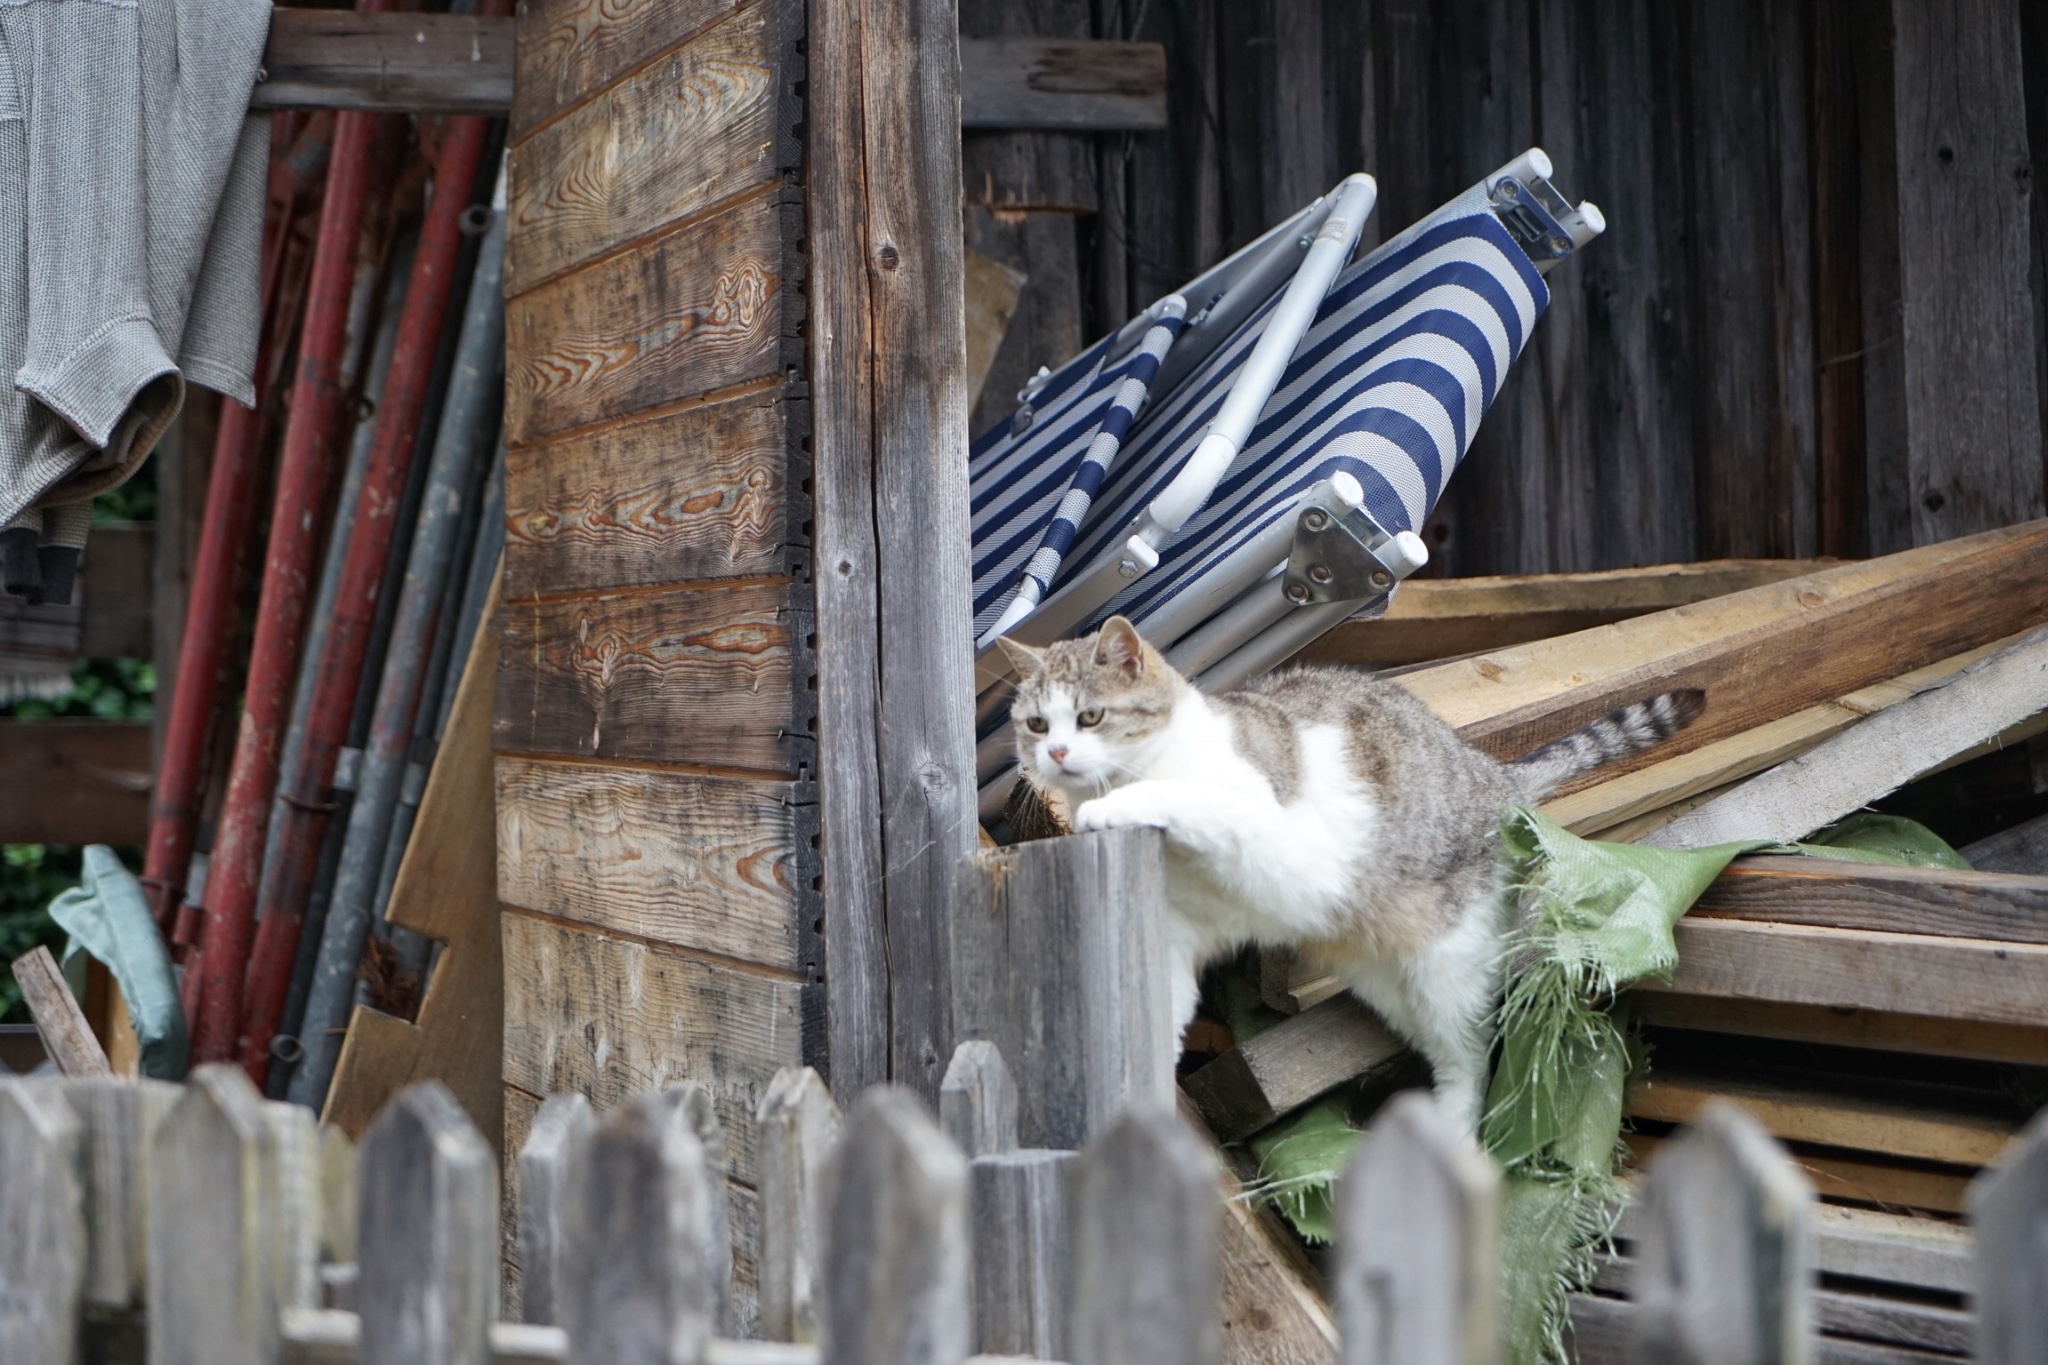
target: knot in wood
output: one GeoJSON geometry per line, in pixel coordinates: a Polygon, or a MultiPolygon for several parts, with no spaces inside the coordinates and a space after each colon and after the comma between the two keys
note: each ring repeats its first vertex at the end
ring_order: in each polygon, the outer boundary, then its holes
{"type": "Polygon", "coordinates": [[[882,270],[893,271],[898,267],[900,260],[899,252],[893,244],[883,244],[878,253],[878,260],[882,270]]]}

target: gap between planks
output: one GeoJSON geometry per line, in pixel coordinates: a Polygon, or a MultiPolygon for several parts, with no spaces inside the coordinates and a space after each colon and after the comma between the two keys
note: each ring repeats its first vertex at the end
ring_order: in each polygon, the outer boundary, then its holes
{"type": "Polygon", "coordinates": [[[812,985],[800,972],[671,942],[624,930],[537,910],[511,902],[500,902],[503,912],[557,928],[657,950],[664,954],[770,981],[799,986],[812,985]]]}
{"type": "MultiPolygon", "coordinates": [[[[776,196],[790,187],[782,178],[776,177],[748,187],[658,226],[611,244],[598,253],[579,259],[573,264],[536,277],[505,298],[509,305],[542,289],[640,250],[662,239],[693,230],[714,217],[742,208],[755,201],[776,196]]],[[[551,440],[563,435],[565,431],[550,431],[545,438],[551,440]]]]}

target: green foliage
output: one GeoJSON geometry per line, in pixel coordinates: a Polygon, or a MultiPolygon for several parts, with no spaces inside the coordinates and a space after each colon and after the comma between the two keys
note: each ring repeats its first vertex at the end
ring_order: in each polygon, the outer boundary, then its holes
{"type": "MultiPolygon", "coordinates": [[[[64,935],[47,914],[47,905],[58,893],[77,883],[82,865],[79,849],[38,844],[0,845],[0,964],[8,964],[39,945],[49,946],[54,953],[62,947],[64,935]]],[[[11,972],[0,972],[0,1023],[30,1022],[11,972]]]]}
{"type": "Polygon", "coordinates": [[[124,522],[153,521],[157,519],[158,501],[156,482],[157,458],[154,453],[128,481],[96,497],[93,504],[93,522],[124,522]]]}
{"type": "Polygon", "coordinates": [[[74,665],[71,692],[48,700],[26,699],[0,709],[0,715],[23,719],[59,717],[117,720],[149,720],[152,716],[156,677],[153,664],[129,658],[107,661],[80,661],[74,665]]]}

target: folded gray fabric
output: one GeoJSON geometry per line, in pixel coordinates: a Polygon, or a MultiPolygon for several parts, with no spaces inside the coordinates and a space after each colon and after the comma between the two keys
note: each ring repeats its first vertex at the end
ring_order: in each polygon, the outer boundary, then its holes
{"type": "Polygon", "coordinates": [[[269,120],[247,114],[247,101],[261,62],[271,7],[267,0],[0,0],[0,373],[12,381],[0,388],[0,541],[37,533],[36,556],[0,545],[10,587],[49,601],[67,601],[93,496],[126,481],[180,409],[187,380],[250,403],[259,316],[260,243],[269,120]]]}

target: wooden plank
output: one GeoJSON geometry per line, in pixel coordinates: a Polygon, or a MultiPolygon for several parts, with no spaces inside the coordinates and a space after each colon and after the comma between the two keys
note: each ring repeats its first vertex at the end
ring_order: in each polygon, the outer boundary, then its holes
{"type": "Polygon", "coordinates": [[[501,946],[490,727],[497,673],[498,585],[494,582],[432,765],[386,911],[386,920],[444,944],[413,1023],[361,1007],[355,1011],[325,1106],[325,1118],[358,1139],[391,1097],[409,1084],[431,1078],[447,1085],[496,1154],[500,1152],[505,1127],[500,1059],[503,1051],[504,979],[501,946]]]}
{"type": "Polygon", "coordinates": [[[779,178],[800,163],[790,61],[801,27],[801,11],[787,0],[763,0],[743,7],[516,144],[511,153],[505,293],[511,298],[589,259],[779,178]]]}
{"type": "Polygon", "coordinates": [[[1137,1106],[1092,1138],[1083,1153],[1079,1182],[1070,1350],[1074,1365],[1222,1365],[1221,1306],[1217,1300],[1219,1220],[1214,1152],[1170,1107],[1137,1106]]]}
{"type": "MultiPolygon", "coordinates": [[[[1815,1237],[1814,1267],[1823,1274],[1899,1285],[1945,1293],[1965,1293],[1969,1287],[1970,1258],[1973,1241],[1969,1228],[1957,1223],[1835,1204],[1819,1204],[1813,1210],[1815,1237]]],[[[1637,1210],[1632,1202],[1625,1207],[1615,1235],[1624,1242],[1634,1241],[1637,1210]]]]}
{"type": "Polygon", "coordinates": [[[359,1358],[361,1365],[416,1365],[422,1343],[430,1344],[433,1358],[454,1365],[489,1365],[488,1327],[496,1319],[497,1170],[492,1151],[446,1086],[431,1080],[408,1087],[388,1104],[364,1137],[360,1158],[360,1276],[358,1295],[363,1326],[359,1358]]]}
{"type": "Polygon", "coordinates": [[[780,373],[796,359],[796,329],[801,305],[789,295],[784,246],[795,209],[771,191],[522,294],[507,304],[508,356],[505,440],[511,445],[780,373]]]}
{"type": "Polygon", "coordinates": [[[713,1266],[708,1263],[708,1239],[723,1200],[689,1116],[660,1092],[636,1096],[619,1106],[590,1136],[587,1157],[575,1164],[567,1213],[559,1314],[573,1360],[697,1361],[718,1326],[713,1266]]]}
{"type": "Polygon", "coordinates": [[[1243,1138],[1340,1084],[1377,1069],[1387,1069],[1406,1056],[1409,1048],[1351,996],[1342,994],[1304,1010],[1236,1045],[1188,1078],[1184,1087],[1217,1137],[1227,1142],[1243,1138]]]}
{"type": "Polygon", "coordinates": [[[824,1205],[829,1164],[842,1136],[843,1117],[815,1070],[804,1067],[780,1070],[763,1098],[757,1117],[759,1149],[760,1247],[758,1272],[761,1334],[768,1340],[815,1343],[819,1335],[819,1298],[823,1289],[824,1205]]]}
{"type": "Polygon", "coordinates": [[[329,108],[440,114],[503,114],[513,100],[513,25],[511,19],[440,13],[366,13],[274,8],[260,78],[250,97],[252,109],[329,108]]]}
{"type": "Polygon", "coordinates": [[[100,1077],[68,1080],[62,1092],[83,1127],[83,1206],[87,1230],[85,1301],[98,1308],[118,1311],[141,1307],[146,1288],[146,1252],[147,1196],[150,1146],[157,1125],[180,1094],[178,1088],[165,1082],[100,1077]]]}
{"type": "Polygon", "coordinates": [[[1037,841],[974,856],[960,865],[951,929],[953,1032],[962,1039],[985,1038],[1016,1064],[1020,1142],[1029,1147],[1078,1147],[1128,1106],[1171,1102],[1177,1047],[1170,1000],[1163,841],[1153,831],[1112,831],[1037,841]]]}
{"type": "Polygon", "coordinates": [[[2048,1029],[1914,1016],[1845,1007],[1824,1007],[1640,991],[1633,1007],[1639,1020],[1651,1025],[1871,1049],[2048,1066],[2048,1029]]]}
{"type": "Polygon", "coordinates": [[[1399,680],[1470,741],[1503,756],[1520,755],[1620,706],[1669,687],[1699,687],[1707,693],[1707,713],[1668,746],[1600,771],[1607,778],[1942,659],[2037,623],[2048,600],[2048,525],[2038,522],[1841,567],[1602,627],[1402,675],[1399,680]]]}
{"type": "Polygon", "coordinates": [[[787,573],[805,499],[791,484],[790,450],[803,436],[809,408],[770,389],[507,450],[506,462],[507,596],[514,601],[561,593],[787,573]]]}
{"type": "Polygon", "coordinates": [[[1813,1192],[1778,1145],[1738,1107],[1718,1103],[1707,1105],[1694,1126],[1663,1144],[1637,1194],[1635,1296],[1638,1311],[1630,1358],[1645,1365],[1674,1359],[1745,1361],[1803,1359],[1812,1335],[1813,1192]]]}
{"type": "Polygon", "coordinates": [[[1499,1309],[1500,1176],[1494,1165],[1425,1092],[1406,1092],[1386,1106],[1347,1163],[1338,1187],[1339,1250],[1334,1287],[1346,1365],[1394,1365],[1398,1362],[1484,1363],[1502,1360],[1499,1309]]]}
{"type": "Polygon", "coordinates": [[[1935,686],[2008,642],[1998,641],[1768,722],[1753,728],[1544,803],[1543,812],[1576,833],[1597,835],[1695,796],[1702,797],[1809,750],[1872,715],[1935,686]]]}
{"type": "Polygon", "coordinates": [[[2048,875],[2048,814],[2020,823],[1957,850],[1973,867],[1981,871],[2038,875],[2048,875]]]}
{"type": "Polygon", "coordinates": [[[816,495],[818,499],[820,727],[834,751],[821,756],[828,898],[849,879],[875,878],[881,893],[854,891],[827,905],[828,942],[845,943],[850,961],[830,961],[834,1082],[843,1095],[872,1079],[877,1056],[859,1035],[880,1025],[887,1030],[889,1075],[934,1097],[953,1042],[947,995],[947,916],[954,869],[976,846],[972,661],[959,633],[969,611],[969,499],[962,452],[968,443],[961,237],[949,229],[962,201],[957,11],[951,0],[866,0],[814,8],[809,43],[809,260],[816,495]],[[886,1008],[874,994],[886,982],[886,1008]],[[838,1074],[842,1054],[854,1072],[838,1074]]]}
{"type": "Polygon", "coordinates": [[[2039,1252],[2048,1222],[2048,1118],[2037,1118],[1996,1168],[1980,1177],[1969,1192],[1970,1216],[1976,1232],[1973,1297],[1979,1315],[1974,1358],[1986,1365],[2016,1365],[2048,1355],[2048,1268],[2039,1252]]]}
{"type": "Polygon", "coordinates": [[[135,845],[146,841],[149,817],[150,765],[150,724],[60,719],[0,720],[0,782],[8,791],[36,793],[36,799],[7,801],[0,813],[0,842],[135,845]]]}
{"type": "Polygon", "coordinates": [[[753,1105],[781,1067],[800,1064],[803,1023],[802,990],[796,982],[710,963],[660,947],[623,940],[519,913],[507,913],[503,922],[507,993],[504,1078],[532,1095],[579,1089],[603,1110],[635,1093],[692,1078],[710,1087],[731,1144],[731,1177],[753,1185],[756,1171],[753,1105]]]}
{"type": "Polygon", "coordinates": [[[970,247],[964,253],[965,277],[964,295],[968,389],[971,403],[977,403],[1008,330],[1029,277],[1025,272],[996,260],[970,247]]]}
{"type": "Polygon", "coordinates": [[[113,1071],[83,1012],[48,948],[39,945],[12,963],[12,973],[47,1052],[61,1074],[70,1077],[112,1077],[113,1071]]]}
{"type": "Polygon", "coordinates": [[[1157,130],[1167,126],[1167,62],[1164,48],[1156,43],[1021,37],[961,38],[960,124],[964,131],[989,129],[1092,132],[1157,130]]]}
{"type": "MultiPolygon", "coordinates": [[[[1968,1354],[1973,1315],[1967,1310],[1926,1304],[1868,1293],[1821,1289],[1812,1294],[1815,1327],[1822,1333],[1955,1355],[1968,1354]]],[[[1625,1256],[1603,1260],[1592,1286],[1606,1293],[1626,1293],[1635,1278],[1636,1264],[1625,1256]]],[[[1816,1213],[1833,1206],[1816,1206],[1816,1213]]]]}
{"type": "Polygon", "coordinates": [[[2043,515],[2044,487],[2035,330],[2030,293],[2019,285],[2031,267],[2028,185],[2016,178],[2029,161],[2018,7],[2012,0],[1985,0],[1949,5],[1899,0],[1891,6],[1892,40],[1884,46],[1891,67],[1892,143],[1884,152],[1896,158],[1898,294],[1897,334],[1901,353],[1905,491],[1913,541],[1922,544],[2043,515]]]}
{"type": "Polygon", "coordinates": [[[1691,812],[1638,842],[1667,847],[1703,847],[1737,837],[1793,841],[1886,795],[1898,787],[2048,710],[2048,629],[2036,630],[1957,674],[1939,686],[1908,699],[1691,812]]]}
{"type": "Polygon", "coordinates": [[[567,1252],[568,1184],[575,1163],[580,1160],[596,1124],[588,1100],[576,1091],[550,1096],[540,1107],[517,1153],[518,1202],[516,1222],[523,1322],[555,1325],[567,1252]]]}
{"type": "Polygon", "coordinates": [[[2048,877],[1834,863],[1792,857],[1755,857],[1736,860],[1707,890],[1689,914],[1697,916],[2032,943],[2048,943],[2048,877]]]}
{"type": "Polygon", "coordinates": [[[1071,1150],[1013,1149],[974,1156],[970,1163],[971,1274],[975,1347],[981,1354],[1053,1361],[1068,1359],[1068,1306],[1073,1296],[1074,1226],[1080,1154],[1071,1150]]]}
{"type": "Polygon", "coordinates": [[[597,927],[789,970],[800,968],[795,896],[810,850],[800,848],[793,808],[804,796],[799,784],[507,757],[497,764],[498,895],[508,903],[597,927]]]}
{"type": "MultiPolygon", "coordinates": [[[[1569,1342],[1580,1365],[1620,1365],[1630,1357],[1626,1354],[1634,1325],[1635,1305],[1623,1300],[1578,1293],[1571,1297],[1572,1334],[1569,1342]]],[[[1837,1337],[1822,1337],[1814,1343],[1805,1358],[1813,1365],[1935,1365],[1956,1359],[1953,1355],[1837,1337]]]]}
{"type": "Polygon", "coordinates": [[[834,1166],[829,1204],[821,1328],[835,1365],[954,1365],[968,1355],[971,1336],[970,1313],[967,1162],[930,1120],[921,1101],[898,1086],[871,1089],[851,1112],[834,1166]]]}
{"type": "Polygon", "coordinates": [[[1015,1150],[1018,1142],[1018,1090],[998,1047],[984,1040],[969,1040],[959,1043],[943,1077],[940,1094],[939,1113],[941,1127],[970,1159],[1015,1150]]]}
{"type": "Polygon", "coordinates": [[[1676,928],[1679,963],[1669,982],[1642,982],[1631,989],[1646,993],[1662,991],[1794,1004],[1855,1008],[2034,1027],[2048,1026],[2048,948],[1967,939],[1687,917],[1676,928]]]}
{"type": "Polygon", "coordinates": [[[665,52],[733,12],[735,0],[531,0],[518,17],[511,132],[515,141],[609,86],[650,57],[665,52]]]}
{"type": "Polygon", "coordinates": [[[1678,1124],[1692,1124],[1716,1098],[1735,1101],[1775,1138],[1952,1164],[1982,1166],[1991,1162],[2017,1129],[2008,1121],[1895,1102],[1658,1068],[1631,1085],[1626,1099],[1629,1116],[1678,1124]]]}
{"type": "Polygon", "coordinates": [[[1427,661],[1492,650],[1592,628],[1796,577],[1827,566],[1823,560],[1720,560],[1574,573],[1411,580],[1401,585],[1381,618],[1348,620],[1304,651],[1303,661],[1383,667],[1427,661]]]}
{"type": "MultiPolygon", "coordinates": [[[[1963,1213],[1971,1168],[1942,1168],[1926,1164],[1803,1149],[1792,1153],[1792,1162],[1823,1198],[1851,1201],[1893,1209],[1915,1209],[1948,1214],[1963,1213]]],[[[1640,1132],[1622,1135],[1634,1165],[1639,1167],[1670,1139],[1640,1132]]]]}
{"type": "Polygon", "coordinates": [[[12,1365],[72,1365],[76,1362],[89,1255],[82,1170],[86,1129],[57,1089],[10,1079],[0,1082],[0,1152],[5,1154],[9,1178],[0,1184],[0,1280],[8,1289],[0,1304],[0,1351],[12,1365]]]}
{"type": "Polygon", "coordinates": [[[496,745],[500,751],[696,764],[768,773],[793,772],[809,748],[807,740],[791,733],[793,590],[786,582],[770,581],[723,589],[695,588],[508,604],[503,614],[496,702],[496,745]]]}

